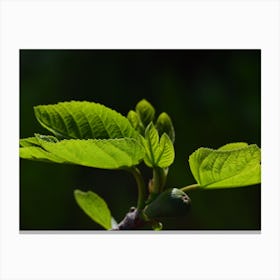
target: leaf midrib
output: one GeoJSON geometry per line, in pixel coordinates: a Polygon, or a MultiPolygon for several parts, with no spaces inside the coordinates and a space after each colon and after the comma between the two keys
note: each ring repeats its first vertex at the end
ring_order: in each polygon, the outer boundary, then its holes
{"type": "MultiPolygon", "coordinates": [[[[57,134],[67,139],[69,139],[69,136],[67,135],[66,135],[60,131],[49,126],[45,123],[44,122],[44,121],[39,118],[38,119],[39,123],[48,130],[54,133],[55,134],[57,134]]],[[[71,136],[74,139],[80,139],[74,136],[71,136]]]]}
{"type": "Polygon", "coordinates": [[[152,147],[152,144],[150,140],[151,140],[149,136],[148,138],[148,141],[149,149],[151,157],[151,162],[152,160],[153,165],[155,165],[155,160],[152,147]]]}

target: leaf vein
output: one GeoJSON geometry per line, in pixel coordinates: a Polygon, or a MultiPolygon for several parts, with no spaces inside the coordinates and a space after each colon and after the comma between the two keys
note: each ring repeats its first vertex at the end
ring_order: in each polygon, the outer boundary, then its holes
{"type": "MultiPolygon", "coordinates": [[[[72,114],[71,110],[68,109],[68,106],[64,106],[64,103],[61,103],[62,108],[64,108],[69,114],[69,115],[72,119],[74,123],[74,124],[76,127],[80,137],[77,138],[81,138],[83,137],[79,126],[78,125],[74,115],[72,114]]],[[[55,106],[54,108],[56,108],[55,106]]]]}
{"type": "MultiPolygon", "coordinates": [[[[245,162],[247,163],[242,166],[244,167],[240,169],[238,173],[236,173],[233,175],[226,177],[225,177],[220,181],[224,181],[234,177],[238,175],[244,171],[244,169],[246,169],[247,164],[248,164],[254,160],[253,156],[252,156],[249,161],[245,162]]],[[[205,185],[205,187],[214,183],[218,182],[219,180],[218,181],[216,180],[210,183],[205,185]]],[[[254,151],[253,155],[255,153],[254,151]]]]}

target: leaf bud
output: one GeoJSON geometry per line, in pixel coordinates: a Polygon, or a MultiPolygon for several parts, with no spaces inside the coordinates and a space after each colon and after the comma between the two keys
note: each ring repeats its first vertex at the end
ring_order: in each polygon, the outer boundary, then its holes
{"type": "Polygon", "coordinates": [[[156,127],[158,131],[160,136],[164,133],[165,133],[169,136],[170,140],[174,143],[175,139],[175,132],[171,119],[167,113],[164,112],[159,115],[159,116],[156,123],[156,127]]]}
{"type": "Polygon", "coordinates": [[[138,115],[135,111],[131,110],[128,113],[127,118],[131,124],[133,128],[141,134],[144,134],[144,128],[140,120],[138,115]]]}
{"type": "Polygon", "coordinates": [[[137,103],[136,107],[136,111],[144,127],[146,127],[149,123],[153,121],[155,113],[155,109],[154,108],[147,100],[144,99],[137,103]]]}

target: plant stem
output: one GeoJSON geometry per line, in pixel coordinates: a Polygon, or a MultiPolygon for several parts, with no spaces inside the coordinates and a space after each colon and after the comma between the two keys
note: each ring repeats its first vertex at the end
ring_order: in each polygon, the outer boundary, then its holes
{"type": "Polygon", "coordinates": [[[157,193],[161,192],[160,191],[161,182],[160,169],[155,167],[154,169],[153,167],[153,188],[152,192],[157,194],[157,193]]]}
{"type": "Polygon", "coordinates": [[[134,167],[133,166],[130,170],[134,177],[136,181],[138,189],[138,195],[137,208],[138,210],[142,210],[143,209],[145,205],[146,195],[146,188],[144,180],[141,173],[138,168],[134,167]]]}
{"type": "Polygon", "coordinates": [[[179,189],[185,192],[187,192],[191,190],[198,189],[200,186],[197,184],[194,184],[186,186],[182,188],[179,189]]]}
{"type": "Polygon", "coordinates": [[[168,169],[163,169],[158,167],[154,167],[153,170],[153,193],[157,193],[157,194],[163,191],[164,186],[166,182],[167,172],[168,174],[168,169]]]}

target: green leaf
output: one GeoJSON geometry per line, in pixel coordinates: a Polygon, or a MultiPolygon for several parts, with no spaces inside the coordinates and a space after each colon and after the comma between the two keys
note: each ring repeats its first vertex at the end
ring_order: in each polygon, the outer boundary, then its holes
{"type": "Polygon", "coordinates": [[[37,137],[41,137],[44,141],[54,142],[54,143],[58,142],[58,139],[52,136],[45,136],[37,134],[36,135],[35,133],[36,137],[32,137],[21,139],[20,140],[20,157],[24,159],[35,160],[46,162],[63,163],[67,164],[68,162],[65,160],[47,151],[41,147],[40,142],[37,137]]]}
{"type": "Polygon", "coordinates": [[[230,143],[222,146],[217,150],[230,150],[237,149],[245,147],[249,146],[248,145],[248,144],[244,142],[237,142],[235,143],[230,143]]]}
{"type": "MultiPolygon", "coordinates": [[[[32,137],[21,139],[20,140],[20,157],[24,159],[35,160],[47,162],[64,163],[70,163],[65,160],[57,156],[56,156],[42,148],[40,145],[40,143],[37,138],[39,138],[37,134],[36,137],[32,137]]],[[[55,137],[51,136],[41,136],[43,140],[48,141],[56,142],[58,141],[55,137]]]]}
{"type": "Polygon", "coordinates": [[[165,133],[169,136],[170,140],[174,143],[175,139],[175,132],[171,119],[167,113],[164,112],[159,115],[159,116],[156,123],[156,127],[158,131],[160,136],[164,133],[165,133]]]}
{"type": "Polygon", "coordinates": [[[174,147],[172,142],[166,133],[165,133],[161,136],[160,143],[160,151],[158,156],[157,165],[158,166],[162,168],[166,168],[172,164],[174,160],[175,156],[175,154],[174,147]]]}
{"type": "Polygon", "coordinates": [[[154,123],[150,123],[146,129],[145,134],[145,140],[143,137],[142,140],[143,144],[145,148],[146,153],[145,154],[144,160],[147,166],[152,167],[158,167],[165,168],[169,166],[173,163],[175,155],[174,148],[172,143],[167,134],[164,133],[160,139],[159,141],[159,135],[157,130],[153,124],[154,123]]]}
{"type": "Polygon", "coordinates": [[[159,137],[158,132],[154,126],[152,122],[147,126],[145,133],[145,138],[143,142],[145,149],[146,153],[144,159],[145,162],[147,166],[151,167],[156,166],[157,160],[157,156],[158,158],[160,148],[159,145],[159,137]]]}
{"type": "Polygon", "coordinates": [[[260,163],[261,157],[261,152],[259,147],[255,144],[249,145],[245,143],[232,143],[221,147],[220,149],[216,150],[205,148],[200,148],[197,150],[190,156],[189,161],[190,167],[193,175],[200,187],[209,189],[212,188],[225,188],[246,186],[261,183],[261,167],[260,163]]]}
{"type": "Polygon", "coordinates": [[[80,165],[91,167],[107,169],[119,169],[133,166],[138,164],[144,157],[144,150],[141,144],[139,144],[134,138],[108,139],[97,139],[79,140],[73,139],[67,140],[63,140],[59,142],[52,142],[48,140],[40,135],[36,135],[41,146],[48,152],[54,156],[62,159],[67,162],[80,165]]]}
{"type": "Polygon", "coordinates": [[[98,103],[83,101],[72,101],[68,102],[64,102],[53,105],[41,105],[34,107],[35,115],[40,124],[59,138],[89,139],[97,139],[122,138],[127,137],[136,138],[138,134],[133,128],[127,119],[117,112],[98,103]]]}
{"type": "Polygon", "coordinates": [[[153,121],[155,113],[155,109],[154,108],[147,100],[144,99],[137,103],[136,107],[136,111],[141,121],[145,128],[150,122],[152,122],[153,121]]]}
{"type": "Polygon", "coordinates": [[[103,227],[108,230],[112,228],[112,220],[111,213],[106,203],[102,198],[92,191],[84,192],[80,190],[75,190],[74,192],[74,196],[76,200],[76,201],[80,207],[90,218],[103,227]]]}
{"type": "Polygon", "coordinates": [[[198,148],[189,158],[189,163],[191,171],[193,175],[197,182],[200,182],[200,169],[199,169],[203,161],[207,156],[213,152],[213,150],[208,148],[198,148]]]}

